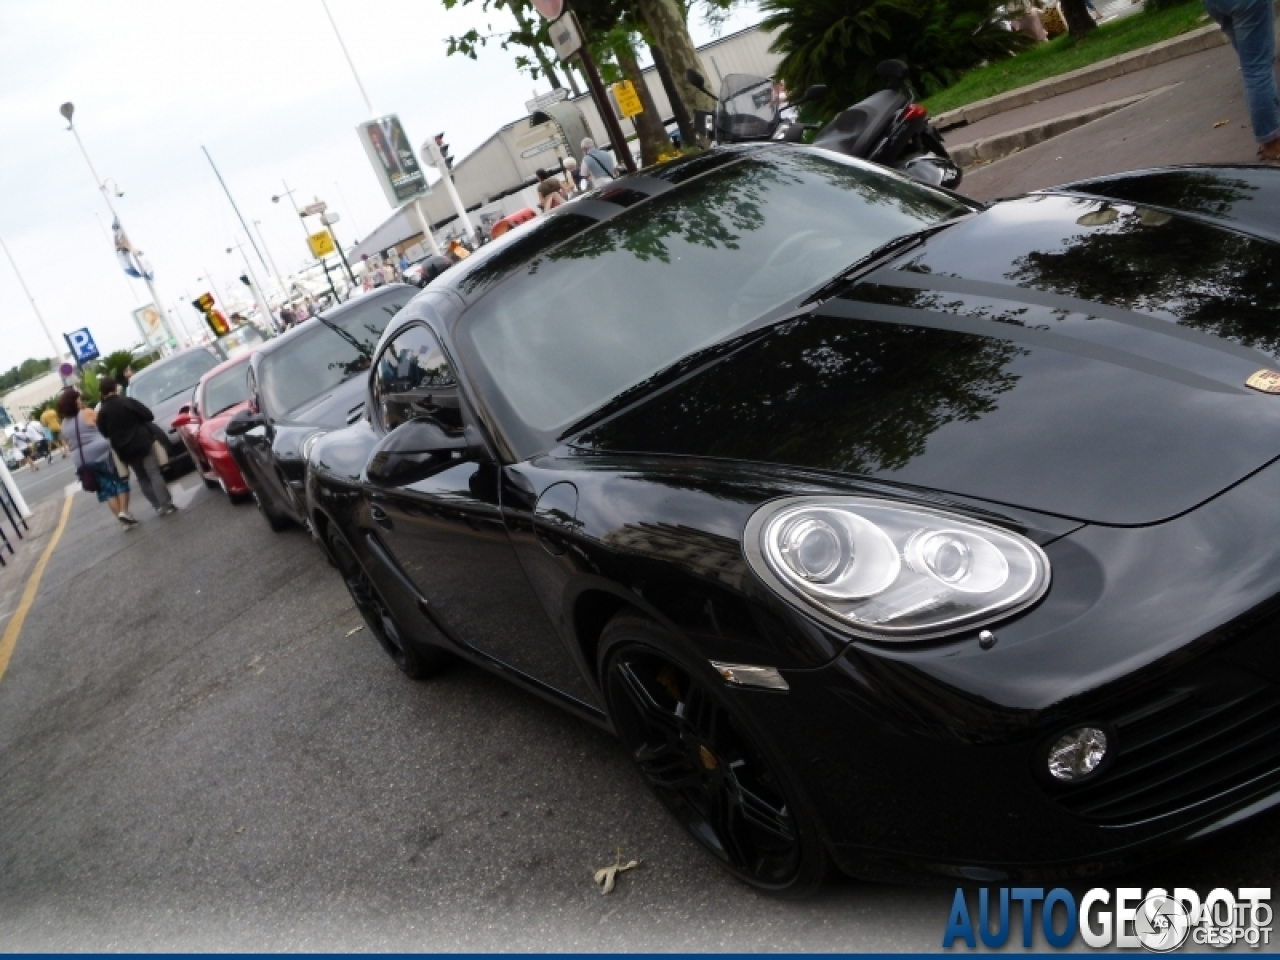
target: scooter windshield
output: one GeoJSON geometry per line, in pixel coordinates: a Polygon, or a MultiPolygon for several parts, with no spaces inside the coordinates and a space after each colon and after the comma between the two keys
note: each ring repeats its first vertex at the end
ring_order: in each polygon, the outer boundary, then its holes
{"type": "Polygon", "coordinates": [[[718,137],[722,142],[769,139],[776,125],[781,106],[775,84],[769,78],[745,74],[729,74],[722,79],[716,122],[718,137]]]}

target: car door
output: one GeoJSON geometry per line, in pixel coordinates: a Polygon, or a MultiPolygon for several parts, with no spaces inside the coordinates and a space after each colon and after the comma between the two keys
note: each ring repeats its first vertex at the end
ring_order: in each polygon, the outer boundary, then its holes
{"type": "Polygon", "coordinates": [[[274,468],[271,458],[272,443],[274,435],[271,411],[265,408],[258,380],[258,369],[251,363],[247,375],[251,410],[262,413],[263,422],[241,435],[236,450],[239,455],[237,464],[254,494],[261,499],[266,498],[272,501],[279,499],[274,492],[274,468]]]}
{"type": "MultiPolygon", "coordinates": [[[[500,502],[501,466],[486,456],[462,457],[435,467],[429,475],[398,486],[366,485],[374,537],[427,601],[433,623],[457,641],[581,702],[593,704],[595,699],[535,595],[516,556],[504,526],[500,502]]],[[[428,417],[453,436],[465,433],[464,413],[453,367],[432,330],[418,322],[403,329],[380,354],[374,368],[374,424],[386,433],[411,420],[428,417]]]]}

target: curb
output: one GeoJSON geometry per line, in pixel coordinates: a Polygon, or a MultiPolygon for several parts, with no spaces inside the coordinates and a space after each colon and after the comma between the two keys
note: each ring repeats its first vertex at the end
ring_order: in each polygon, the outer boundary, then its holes
{"type": "Polygon", "coordinates": [[[1227,36],[1214,22],[1182,35],[1057,76],[946,112],[937,116],[934,121],[939,130],[945,130],[965,125],[1019,107],[1219,46],[1228,44],[1227,36]]]}
{"type": "Polygon", "coordinates": [[[1003,133],[994,135],[950,148],[948,152],[955,163],[964,168],[1001,159],[1104,117],[1153,96],[1172,89],[1178,84],[1172,84],[1126,98],[1099,105],[1003,133]]]}

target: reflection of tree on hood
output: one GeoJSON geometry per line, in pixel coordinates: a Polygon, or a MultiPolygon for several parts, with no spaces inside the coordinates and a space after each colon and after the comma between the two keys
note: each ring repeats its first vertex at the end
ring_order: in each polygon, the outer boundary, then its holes
{"type": "MultiPolygon", "coordinates": [[[[1190,220],[1123,205],[1113,223],[1088,228],[1072,236],[1058,249],[1030,253],[1016,260],[1008,279],[1023,285],[1156,315],[1170,314],[1183,324],[1280,357],[1280,327],[1275,318],[1275,304],[1280,301],[1280,249],[1274,244],[1190,220]]],[[[1229,202],[1217,183],[1207,185],[1201,200],[1212,204],[1229,202]]],[[[1100,209],[1097,201],[1080,201],[1082,215],[1100,209]]]]}
{"type": "Polygon", "coordinates": [[[997,396],[1013,388],[1018,378],[1005,367],[1025,351],[1009,342],[946,331],[850,320],[813,317],[787,323],[691,380],[687,386],[658,395],[635,412],[595,428],[582,439],[609,449],[661,449],[668,452],[828,467],[847,473],[867,475],[902,468],[924,452],[930,435],[951,421],[973,421],[997,409],[997,396]]]}

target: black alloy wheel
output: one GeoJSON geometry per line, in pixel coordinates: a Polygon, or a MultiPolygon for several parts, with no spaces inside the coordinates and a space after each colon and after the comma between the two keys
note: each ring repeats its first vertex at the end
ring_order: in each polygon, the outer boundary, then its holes
{"type": "Polygon", "coordinates": [[[329,552],[334,564],[340,572],[354,604],[380,645],[400,670],[411,679],[418,681],[426,680],[449,656],[445,651],[425,651],[414,645],[401,628],[392,612],[343,537],[335,531],[330,531],[328,538],[329,552]]]}
{"type": "Polygon", "coordinates": [[[646,619],[624,614],[609,624],[602,638],[603,685],[611,721],[646,782],[687,831],[735,876],[763,892],[790,897],[806,896],[820,886],[828,871],[828,859],[815,822],[798,803],[799,791],[784,763],[772,757],[718,688],[722,683],[709,668],[696,672],[671,653],[666,633],[646,619]]]}

